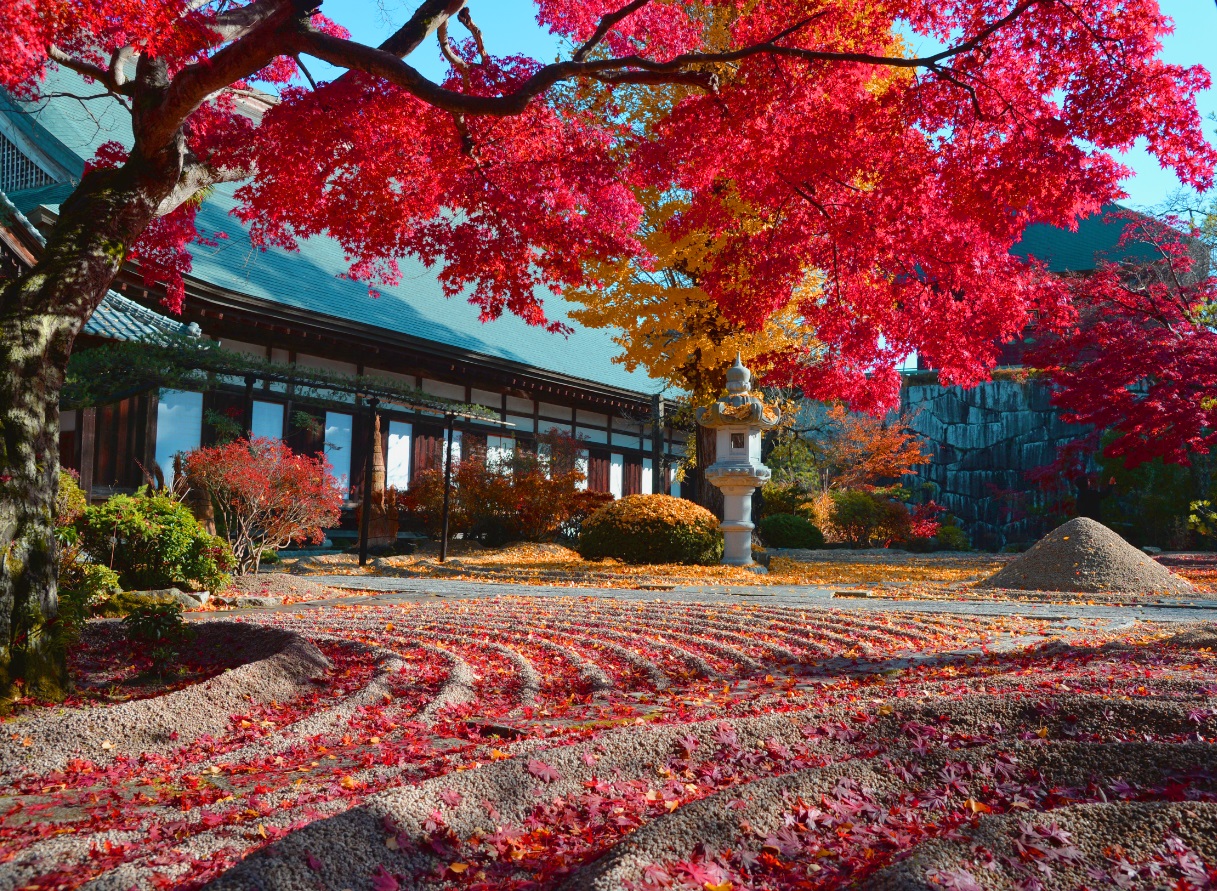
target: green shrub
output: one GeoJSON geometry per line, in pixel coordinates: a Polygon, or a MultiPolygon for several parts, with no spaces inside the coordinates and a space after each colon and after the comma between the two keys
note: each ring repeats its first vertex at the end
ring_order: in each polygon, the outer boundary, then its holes
{"type": "Polygon", "coordinates": [[[907,508],[899,501],[873,493],[861,491],[840,491],[832,493],[833,505],[830,518],[831,523],[848,543],[856,548],[874,545],[888,546],[906,542],[912,537],[912,520],[907,508]]]}
{"type": "Polygon", "coordinates": [[[182,606],[175,602],[166,602],[141,605],[130,611],[122,621],[128,640],[135,644],[143,645],[170,644],[178,642],[187,635],[188,630],[183,618],[182,606]]]}
{"type": "Polygon", "coordinates": [[[613,557],[628,563],[640,564],[655,563],[712,564],[721,560],[723,541],[717,518],[707,510],[687,500],[661,495],[631,495],[600,508],[583,523],[578,548],[583,558],[591,560],[613,557]]]}
{"type": "Polygon", "coordinates": [[[227,572],[235,564],[228,543],[204,531],[186,505],[168,496],[140,494],[136,496],[114,496],[102,504],[89,507],[77,524],[84,552],[97,564],[113,566],[124,589],[141,589],[175,587],[191,590],[221,590],[231,582],[227,572]]]}
{"type": "Polygon", "coordinates": [[[773,514],[763,518],[758,525],[758,531],[763,542],[769,547],[786,548],[813,549],[823,547],[824,537],[820,530],[804,517],[791,514],[773,514]]]}
{"type": "Polygon", "coordinates": [[[971,549],[970,542],[965,532],[957,526],[941,526],[936,534],[937,541],[940,549],[952,551],[966,551],[971,549]]]}
{"type": "Polygon", "coordinates": [[[151,660],[153,669],[159,674],[168,673],[177,657],[179,647],[191,638],[192,630],[184,622],[181,605],[175,602],[167,602],[142,605],[132,610],[122,621],[128,641],[134,650],[141,652],[151,660]]]}
{"type": "Polygon", "coordinates": [[[768,517],[778,515],[798,515],[810,522],[814,514],[814,497],[797,484],[785,484],[769,482],[761,488],[762,500],[761,517],[768,517]]]}

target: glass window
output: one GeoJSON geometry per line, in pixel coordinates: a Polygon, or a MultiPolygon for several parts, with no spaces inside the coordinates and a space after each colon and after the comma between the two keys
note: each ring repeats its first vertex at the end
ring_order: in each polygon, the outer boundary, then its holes
{"type": "Polygon", "coordinates": [[[352,455],[351,451],[352,441],[352,415],[327,411],[325,419],[325,450],[333,472],[339,482],[339,488],[345,494],[349,494],[352,455]]]}
{"type": "Polygon", "coordinates": [[[579,450],[576,460],[576,469],[583,475],[583,479],[577,484],[576,488],[584,491],[588,489],[589,460],[590,456],[588,450],[579,450]]]}
{"type": "Polygon", "coordinates": [[[610,493],[616,498],[621,498],[624,493],[624,462],[623,455],[614,453],[610,457],[610,476],[609,483],[610,493]]]}
{"type": "Polygon", "coordinates": [[[167,485],[173,485],[173,459],[175,455],[197,449],[200,444],[203,414],[203,397],[201,393],[171,390],[162,390],[159,395],[157,411],[157,430],[155,459],[163,474],[167,485]]]}
{"type": "Polygon", "coordinates": [[[277,403],[254,401],[252,413],[251,432],[253,438],[282,439],[284,426],[284,405],[277,403]]]}
{"type": "Polygon", "coordinates": [[[653,488],[653,461],[649,458],[642,458],[642,464],[640,490],[642,494],[656,494],[653,488]]]}
{"type": "Polygon", "coordinates": [[[403,491],[409,487],[410,475],[412,428],[410,423],[391,421],[388,428],[388,437],[386,467],[386,485],[403,491]]]}
{"type": "Polygon", "coordinates": [[[509,465],[515,448],[514,438],[507,436],[487,435],[486,458],[488,465],[492,467],[503,465],[509,465]]]}

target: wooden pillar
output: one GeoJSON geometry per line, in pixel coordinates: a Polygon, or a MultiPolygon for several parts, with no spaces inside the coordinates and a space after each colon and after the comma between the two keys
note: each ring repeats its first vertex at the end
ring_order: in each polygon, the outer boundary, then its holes
{"type": "Polygon", "coordinates": [[[651,415],[652,419],[651,441],[652,461],[652,493],[670,495],[670,488],[665,458],[665,406],[661,394],[653,394],[652,399],[651,415]]]}
{"type": "Polygon", "coordinates": [[[96,444],[96,407],[87,407],[80,412],[80,439],[81,445],[80,474],[80,485],[87,499],[91,500],[95,476],[96,444]]]}
{"type": "Polygon", "coordinates": [[[145,409],[146,413],[144,435],[143,464],[147,471],[157,482],[158,486],[164,487],[165,481],[165,468],[160,468],[156,462],[156,446],[157,436],[159,395],[155,390],[145,398],[145,409]]]}

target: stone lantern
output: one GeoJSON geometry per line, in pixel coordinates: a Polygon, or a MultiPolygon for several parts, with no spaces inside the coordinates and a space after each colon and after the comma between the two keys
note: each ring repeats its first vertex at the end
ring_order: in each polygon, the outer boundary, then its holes
{"type": "Polygon", "coordinates": [[[704,471],[705,478],[724,493],[724,519],[721,525],[725,542],[723,564],[749,566],[753,564],[751,548],[753,525],[751,518],[752,492],[771,477],[771,471],[760,461],[762,434],[779,423],[781,412],[751,393],[751,376],[738,354],[734,364],[727,372],[727,396],[710,406],[696,411],[699,425],[716,430],[716,461],[704,471]]]}

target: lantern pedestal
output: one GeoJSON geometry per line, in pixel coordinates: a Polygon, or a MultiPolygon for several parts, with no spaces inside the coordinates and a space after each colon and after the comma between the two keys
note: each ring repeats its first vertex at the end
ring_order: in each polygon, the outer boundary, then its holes
{"type": "Polygon", "coordinates": [[[712,405],[697,411],[698,424],[716,430],[716,462],[705,470],[705,479],[722,491],[724,498],[724,519],[720,526],[724,536],[724,565],[752,567],[752,533],[754,529],[751,514],[753,492],[771,478],[771,472],[760,460],[763,433],[777,424],[781,414],[750,393],[750,373],[737,357],[736,362],[728,371],[727,396],[712,405]]]}

